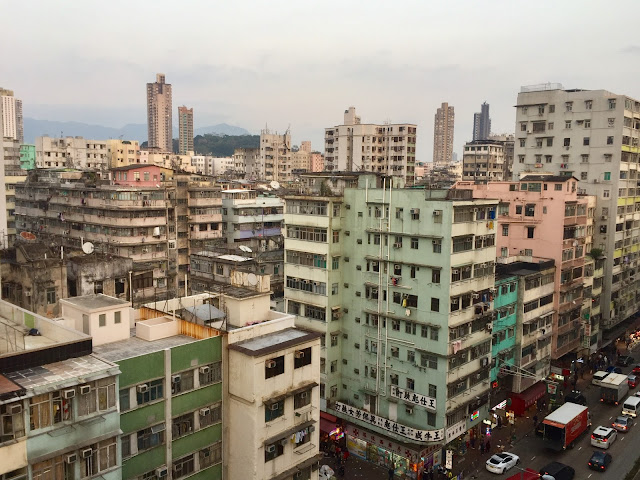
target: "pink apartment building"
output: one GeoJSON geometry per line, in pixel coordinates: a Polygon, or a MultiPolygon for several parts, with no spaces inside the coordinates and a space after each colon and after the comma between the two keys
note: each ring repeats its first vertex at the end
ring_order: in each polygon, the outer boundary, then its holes
{"type": "Polygon", "coordinates": [[[150,164],[135,164],[111,169],[113,182],[117,185],[123,185],[135,187],[150,187],[159,186],[161,182],[173,179],[173,170],[166,168],[150,164]]]}
{"type": "MultiPolygon", "coordinates": [[[[551,359],[556,360],[570,352],[579,352],[583,347],[582,335],[588,338],[584,348],[588,348],[593,323],[598,321],[591,313],[593,279],[588,277],[593,275],[593,260],[585,254],[591,251],[592,243],[595,197],[578,194],[578,180],[573,176],[528,175],[515,182],[499,182],[477,183],[465,181],[456,183],[453,188],[473,190],[474,198],[500,200],[496,218],[498,223],[496,239],[497,253],[500,257],[519,255],[554,259],[557,266],[553,299],[554,305],[551,359]]],[[[599,294],[593,303],[599,304],[599,294]]]]}

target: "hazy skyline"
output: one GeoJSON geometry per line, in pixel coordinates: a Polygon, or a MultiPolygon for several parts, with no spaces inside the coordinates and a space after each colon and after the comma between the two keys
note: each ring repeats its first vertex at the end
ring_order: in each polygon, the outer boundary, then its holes
{"type": "Polygon", "coordinates": [[[0,86],[14,90],[24,104],[24,116],[47,120],[74,121],[118,127],[128,123],[146,123],[146,85],[161,71],[173,86],[173,110],[184,104],[194,108],[194,127],[226,122],[257,133],[266,126],[283,133],[290,124],[294,144],[311,139],[313,148],[323,151],[324,128],[343,123],[343,111],[353,105],[365,123],[416,123],[418,127],[417,161],[431,161],[434,115],[440,103],[448,102],[456,111],[454,150],[460,159],[464,142],[472,139],[473,115],[485,100],[491,105],[492,130],[496,133],[514,132],[516,95],[522,85],[559,81],[565,88],[604,89],[638,98],[640,42],[624,28],[624,17],[635,18],[640,11],[637,1],[620,1],[607,8],[601,2],[539,1],[532,10],[514,1],[461,2],[300,2],[286,1],[229,3],[211,2],[148,2],[5,2],[0,7],[6,21],[2,30],[3,59],[0,86]]]}

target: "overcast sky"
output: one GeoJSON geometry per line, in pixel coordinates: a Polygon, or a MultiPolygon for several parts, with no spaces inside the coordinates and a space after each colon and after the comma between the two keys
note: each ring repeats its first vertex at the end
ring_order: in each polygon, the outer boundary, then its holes
{"type": "Polygon", "coordinates": [[[266,126],[281,133],[290,125],[294,144],[309,139],[315,149],[323,150],[324,128],[343,123],[343,110],[354,105],[365,123],[416,123],[418,127],[417,160],[431,162],[434,113],[443,100],[455,107],[455,150],[461,156],[463,142],[470,140],[474,113],[483,101],[490,103],[493,132],[514,132],[516,94],[522,85],[559,81],[566,88],[605,89],[640,99],[640,38],[636,32],[640,1],[481,1],[335,1],[331,0],[209,1],[27,1],[0,0],[2,60],[0,71],[0,86],[11,88],[24,103],[24,116],[47,120],[74,121],[118,127],[128,123],[146,123],[146,83],[154,81],[156,72],[162,72],[173,86],[175,123],[178,105],[193,107],[196,127],[225,122],[257,133],[266,126]]]}

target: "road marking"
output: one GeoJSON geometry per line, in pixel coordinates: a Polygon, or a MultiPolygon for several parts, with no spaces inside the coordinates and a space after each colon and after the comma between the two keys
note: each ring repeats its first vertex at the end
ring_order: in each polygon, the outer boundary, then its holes
{"type": "Polygon", "coordinates": [[[623,435],[621,438],[621,441],[623,441],[625,437],[623,435]]]}
{"type": "Polygon", "coordinates": [[[580,446],[578,450],[581,450],[582,448],[582,446],[580,446]]]}
{"type": "Polygon", "coordinates": [[[612,417],[611,415],[610,420],[613,419],[613,415],[612,417]]]}
{"type": "Polygon", "coordinates": [[[536,457],[534,455],[531,459],[532,462],[536,457]]]}
{"type": "Polygon", "coordinates": [[[593,475],[591,474],[593,473],[589,474],[587,478],[589,478],[593,475]]]}

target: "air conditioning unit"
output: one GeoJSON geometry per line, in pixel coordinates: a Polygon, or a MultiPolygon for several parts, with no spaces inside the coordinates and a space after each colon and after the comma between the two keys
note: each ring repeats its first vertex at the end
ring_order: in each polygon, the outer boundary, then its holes
{"type": "Polygon", "coordinates": [[[271,369],[276,367],[276,362],[273,360],[267,360],[265,363],[266,368],[271,369]]]}
{"type": "Polygon", "coordinates": [[[489,289],[490,293],[495,294],[497,290],[497,289],[492,287],[492,288],[489,289]]]}
{"type": "Polygon", "coordinates": [[[268,453],[274,453],[276,449],[275,445],[269,445],[265,447],[265,452],[268,453]]]}
{"type": "Polygon", "coordinates": [[[489,362],[487,357],[485,357],[481,359],[481,367],[485,367],[487,366],[489,362]]]}
{"type": "Polygon", "coordinates": [[[488,330],[492,330],[493,328],[493,322],[488,322],[486,325],[486,329],[488,330]]]}
{"type": "Polygon", "coordinates": [[[199,368],[199,373],[202,374],[208,374],[210,370],[210,367],[208,366],[203,366],[199,368]]]}
{"type": "Polygon", "coordinates": [[[165,466],[164,466],[157,468],[155,471],[155,473],[158,478],[162,478],[167,477],[168,473],[168,468],[165,466]]]}
{"type": "Polygon", "coordinates": [[[92,456],[93,450],[90,448],[82,450],[82,458],[88,458],[92,456]]]}
{"type": "Polygon", "coordinates": [[[298,350],[300,351],[295,351],[294,355],[296,359],[304,358],[304,351],[302,351],[298,350]]]}
{"type": "Polygon", "coordinates": [[[91,386],[89,385],[83,385],[79,388],[81,396],[82,395],[86,395],[90,393],[91,391],[91,386]]]}
{"type": "Polygon", "coordinates": [[[77,454],[73,453],[75,454],[70,454],[65,457],[65,462],[68,464],[72,464],[76,462],[78,458],[77,454]]]}
{"type": "Polygon", "coordinates": [[[68,389],[63,391],[63,398],[68,399],[74,398],[76,393],[75,389],[68,389]]]}
{"type": "Polygon", "coordinates": [[[308,395],[308,392],[301,392],[300,394],[300,398],[302,399],[306,399],[308,395]]]}
{"type": "Polygon", "coordinates": [[[178,375],[172,375],[171,380],[171,382],[175,384],[176,383],[180,383],[181,379],[181,377],[178,373],[178,375]]]}
{"type": "Polygon", "coordinates": [[[442,212],[439,210],[437,210],[433,212],[433,216],[441,216],[442,212]]]}
{"type": "Polygon", "coordinates": [[[140,384],[142,385],[137,385],[136,389],[137,393],[144,393],[148,391],[148,385],[146,384],[140,384]]]}
{"type": "Polygon", "coordinates": [[[278,403],[274,403],[269,406],[271,407],[269,407],[271,411],[276,411],[280,409],[279,401],[278,403]]]}
{"type": "Polygon", "coordinates": [[[419,214],[420,213],[420,209],[418,208],[414,208],[410,210],[410,214],[413,215],[419,214]]]}
{"type": "Polygon", "coordinates": [[[601,220],[607,220],[608,218],[608,216],[606,215],[602,215],[601,218],[601,220]]]}
{"type": "Polygon", "coordinates": [[[481,296],[477,293],[473,293],[472,295],[473,299],[479,299],[480,297],[481,296]]]}
{"type": "Polygon", "coordinates": [[[200,416],[205,416],[209,414],[210,412],[210,408],[206,407],[208,408],[201,408],[199,411],[200,416]]]}
{"type": "Polygon", "coordinates": [[[407,407],[406,409],[406,413],[410,415],[412,415],[414,411],[415,410],[411,407],[407,407]]]}
{"type": "Polygon", "coordinates": [[[593,179],[593,183],[596,184],[600,182],[600,180],[598,179],[593,179]]]}
{"type": "Polygon", "coordinates": [[[527,134],[532,134],[532,130],[527,130],[527,134]]]}
{"type": "Polygon", "coordinates": [[[13,415],[18,414],[20,414],[22,411],[22,405],[18,404],[14,405],[11,405],[9,408],[9,413],[13,415]]]}
{"type": "Polygon", "coordinates": [[[397,249],[402,247],[402,244],[398,242],[397,242],[393,244],[393,247],[397,249]]]}
{"type": "Polygon", "coordinates": [[[145,247],[142,248],[142,253],[144,254],[149,253],[149,248],[145,247]]]}

